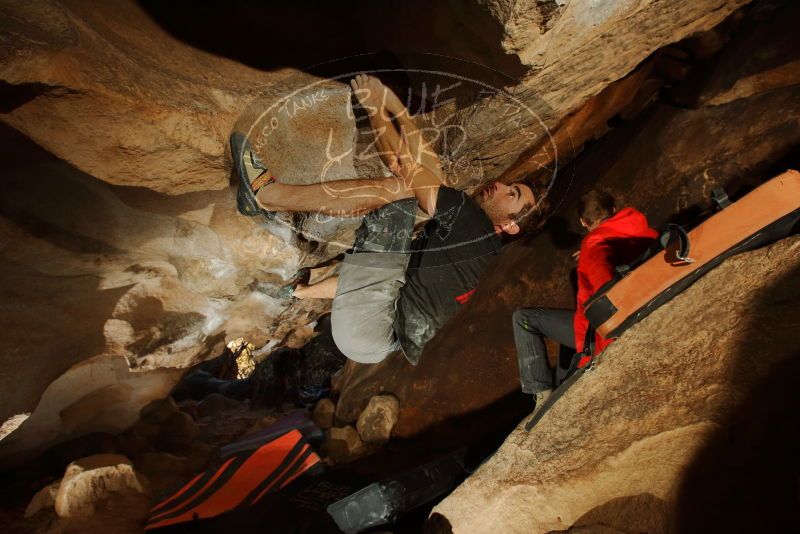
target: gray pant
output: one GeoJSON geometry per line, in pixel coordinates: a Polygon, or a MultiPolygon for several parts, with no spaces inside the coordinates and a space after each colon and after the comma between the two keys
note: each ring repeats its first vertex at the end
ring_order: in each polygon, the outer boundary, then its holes
{"type": "Polygon", "coordinates": [[[573,317],[575,312],[571,310],[566,310],[543,308],[520,308],[513,313],[513,329],[517,352],[522,389],[524,393],[534,394],[554,387],[554,381],[553,370],[549,367],[547,350],[544,341],[545,337],[552,339],[564,346],[575,349],[573,317]]]}
{"type": "Polygon", "coordinates": [[[356,236],[353,252],[346,255],[340,272],[336,295],[333,302],[331,320],[333,338],[340,351],[350,359],[360,363],[378,363],[394,352],[402,350],[394,329],[396,305],[400,290],[405,282],[405,273],[410,257],[410,246],[417,206],[416,198],[409,198],[389,204],[365,216],[356,236]]]}

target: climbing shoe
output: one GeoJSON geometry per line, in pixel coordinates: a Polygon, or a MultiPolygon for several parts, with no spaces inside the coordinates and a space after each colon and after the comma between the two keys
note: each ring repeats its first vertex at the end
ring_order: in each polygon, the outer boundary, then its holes
{"type": "Polygon", "coordinates": [[[270,213],[260,207],[256,199],[256,193],[262,188],[276,181],[269,171],[253,150],[245,135],[239,132],[234,132],[230,137],[231,151],[237,176],[239,180],[239,185],[237,195],[237,208],[240,213],[247,216],[265,215],[269,217],[270,213]]]}

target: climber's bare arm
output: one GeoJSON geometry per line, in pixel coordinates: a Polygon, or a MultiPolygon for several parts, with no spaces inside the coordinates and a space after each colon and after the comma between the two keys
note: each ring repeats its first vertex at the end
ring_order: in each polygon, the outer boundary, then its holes
{"type": "Polygon", "coordinates": [[[351,217],[360,216],[397,200],[414,196],[414,191],[406,187],[404,180],[396,177],[387,178],[343,180],[307,185],[292,185],[275,182],[264,187],[258,191],[256,198],[260,206],[267,211],[277,211],[319,213],[339,217],[351,217]]]}
{"type": "Polygon", "coordinates": [[[416,196],[422,210],[431,215],[434,213],[440,180],[420,165],[408,162],[399,166],[398,176],[369,179],[342,180],[306,185],[295,185],[273,182],[259,189],[256,195],[257,202],[264,209],[268,211],[302,212],[315,213],[339,217],[351,217],[360,216],[395,201],[416,196]]]}
{"type": "Polygon", "coordinates": [[[422,210],[432,215],[434,213],[439,186],[443,183],[443,174],[438,156],[425,140],[420,129],[416,126],[407,109],[396,95],[376,78],[364,75],[358,75],[350,82],[356,97],[367,112],[376,138],[376,145],[385,164],[397,176],[404,180],[406,188],[413,191],[422,210]],[[400,129],[391,121],[393,117],[400,129]]]}
{"type": "Polygon", "coordinates": [[[355,95],[368,114],[376,137],[376,145],[383,161],[395,176],[386,178],[345,180],[307,185],[289,185],[276,182],[262,188],[256,196],[259,205],[267,211],[315,212],[335,216],[359,216],[379,208],[386,204],[405,198],[416,197],[421,209],[432,216],[435,211],[438,190],[443,181],[443,175],[438,157],[425,140],[406,108],[395,94],[374,77],[359,75],[351,82],[355,95]],[[392,117],[397,123],[399,130],[393,122],[392,117]]]}
{"type": "Polygon", "coordinates": [[[399,172],[403,182],[411,189],[418,202],[420,209],[429,215],[434,216],[439,188],[442,183],[440,178],[421,165],[414,163],[401,163],[399,172]]]}

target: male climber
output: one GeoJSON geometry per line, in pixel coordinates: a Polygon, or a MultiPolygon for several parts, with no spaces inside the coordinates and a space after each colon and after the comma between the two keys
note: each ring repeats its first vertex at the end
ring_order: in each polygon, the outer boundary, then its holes
{"type": "MultiPolygon", "coordinates": [[[[351,252],[346,254],[338,277],[329,278],[315,285],[299,285],[294,292],[296,298],[332,298],[332,334],[339,349],[351,360],[373,364],[400,350],[413,365],[417,363],[425,343],[468,300],[488,262],[501,246],[500,234],[516,234],[539,221],[541,207],[529,185],[493,183],[479,190],[473,199],[462,192],[443,185],[445,177],[438,156],[427,143],[400,99],[376,78],[360,74],[350,82],[356,98],[368,114],[380,156],[394,176],[369,179],[354,179],[307,185],[291,185],[278,182],[255,157],[242,134],[234,133],[231,140],[234,158],[241,181],[240,196],[250,197],[252,209],[239,210],[246,214],[268,211],[301,211],[364,216],[351,252]],[[247,167],[260,167],[264,172],[254,178],[247,167]]],[[[249,203],[240,199],[240,207],[249,203]]]]}
{"type": "MultiPolygon", "coordinates": [[[[540,408],[552,391],[553,385],[553,373],[549,366],[544,337],[550,338],[564,346],[582,353],[589,324],[584,312],[584,304],[597,290],[614,276],[616,266],[630,263],[640,255],[659,234],[649,226],[646,218],[641,212],[629,207],[616,212],[614,199],[605,192],[594,190],[580,198],[578,209],[580,224],[589,231],[582,241],[578,258],[577,272],[578,276],[577,310],[568,310],[541,308],[520,308],[513,315],[513,327],[523,393],[534,394],[536,411],[540,408]]],[[[612,341],[595,334],[595,352],[601,351],[612,341]]],[[[579,367],[586,365],[587,357],[579,363],[579,367]]]]}

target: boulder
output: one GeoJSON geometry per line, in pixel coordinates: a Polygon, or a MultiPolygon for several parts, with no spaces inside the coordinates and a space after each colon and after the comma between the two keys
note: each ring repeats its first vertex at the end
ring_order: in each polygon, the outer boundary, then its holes
{"type": "Polygon", "coordinates": [[[787,468],[795,454],[793,447],[800,435],[792,422],[799,407],[794,378],[800,367],[795,339],[800,320],[796,307],[800,293],[800,236],[791,237],[761,249],[732,257],[627,332],[600,355],[595,366],[566,393],[529,433],[521,423],[492,457],[433,510],[451,522],[453,532],[596,532],[601,526],[627,532],[780,531],[793,528],[794,519],[789,502],[795,495],[796,471],[787,468]]]}
{"type": "Polygon", "coordinates": [[[400,413],[400,404],[396,397],[389,395],[377,395],[372,398],[363,412],[359,415],[356,427],[362,440],[367,443],[385,443],[390,439],[392,431],[396,424],[400,413]]]}
{"type": "Polygon", "coordinates": [[[97,504],[118,494],[135,494],[150,495],[150,487],[147,479],[135,471],[130,461],[124,456],[108,454],[95,455],[72,462],[66,469],[55,498],[55,511],[61,518],[86,519],[93,515],[97,504]]]}
{"type": "Polygon", "coordinates": [[[145,475],[151,480],[156,475],[161,472],[165,473],[169,472],[183,475],[187,475],[193,473],[193,467],[188,458],[161,452],[148,452],[140,455],[135,458],[133,463],[137,471],[145,475]]]}
{"type": "Polygon", "coordinates": [[[190,477],[198,472],[196,463],[185,457],[159,452],[148,452],[136,456],[133,461],[136,471],[146,476],[151,485],[153,493],[157,495],[166,490],[172,489],[187,481],[190,477]]]}
{"type": "Polygon", "coordinates": [[[48,485],[43,488],[34,495],[26,509],[24,515],[26,518],[34,516],[41,511],[54,509],[57,495],[61,481],[59,478],[59,480],[48,485]]]}
{"type": "Polygon", "coordinates": [[[142,408],[140,412],[140,425],[150,425],[156,427],[160,426],[176,413],[180,411],[180,409],[171,396],[160,399],[156,399],[142,408]]]}
{"type": "Polygon", "coordinates": [[[181,452],[190,449],[200,435],[200,428],[190,415],[181,411],[178,411],[169,416],[160,426],[156,446],[159,450],[175,452],[181,452]]]}
{"type": "Polygon", "coordinates": [[[330,393],[331,387],[331,377],[344,366],[347,359],[336,346],[331,332],[323,332],[318,334],[302,347],[299,357],[285,359],[283,369],[286,374],[288,386],[296,403],[310,406],[330,393]]]}
{"type": "Polygon", "coordinates": [[[156,446],[162,426],[169,418],[180,411],[171,396],[160,399],[156,399],[145,406],[139,413],[139,419],[135,424],[120,436],[119,443],[121,452],[130,456],[135,456],[144,451],[150,450],[156,446]]]}
{"type": "Polygon", "coordinates": [[[118,442],[119,450],[134,457],[144,452],[159,451],[185,453],[192,448],[200,434],[199,427],[190,414],[181,410],[171,397],[154,400],[141,410],[139,420],[130,428],[119,436],[118,442]]]}
{"type": "Polygon", "coordinates": [[[325,440],[322,446],[322,453],[336,462],[345,462],[354,458],[362,454],[366,450],[357,430],[352,426],[346,426],[344,427],[332,427],[325,431],[325,440]]]}
{"type": "Polygon", "coordinates": [[[333,426],[334,422],[335,406],[332,400],[328,398],[322,398],[315,406],[312,415],[312,421],[323,430],[327,430],[333,426]]]}
{"type": "Polygon", "coordinates": [[[212,393],[200,402],[197,406],[197,413],[198,417],[206,417],[216,415],[224,412],[235,411],[240,411],[246,409],[246,404],[217,393],[212,393]]]}
{"type": "MultiPolygon", "coordinates": [[[[632,206],[644,212],[655,229],[670,221],[694,226],[700,214],[713,208],[709,191],[721,185],[735,198],[785,170],[800,139],[795,117],[800,116],[800,93],[795,84],[720,104],[683,109],[658,101],[644,114],[612,130],[589,147],[561,173],[551,192],[556,212],[540,234],[508,245],[488,268],[469,303],[428,343],[417,367],[409,365],[402,355],[392,356],[377,365],[347,363],[338,382],[337,420],[353,423],[374,395],[389,391],[400,399],[401,415],[393,435],[405,438],[429,431],[462,439],[475,425],[459,425],[460,418],[477,418],[480,429],[501,428],[522,415],[516,410],[505,410],[519,389],[519,376],[510,318],[515,308],[532,305],[567,309],[575,307],[573,276],[575,261],[571,254],[578,248],[583,234],[576,217],[577,199],[590,188],[601,187],[613,193],[619,206],[632,206]]],[[[750,32],[762,33],[757,24],[748,26],[745,21],[728,45],[736,49],[740,39],[749,39],[750,32]]],[[[747,72],[727,64],[727,78],[747,76],[747,72]]],[[[774,57],[771,41],[761,41],[766,57],[774,57]]],[[[772,14],[771,25],[785,13],[779,9],[772,14]]],[[[780,44],[784,38],[776,26],[774,37],[780,44]]],[[[713,61],[705,67],[717,73],[718,65],[713,61]]]]}

